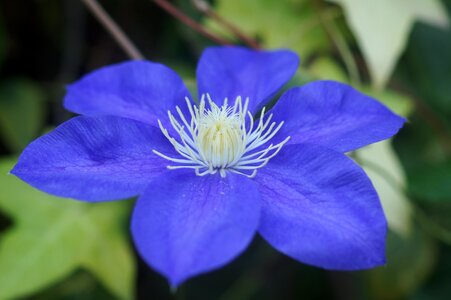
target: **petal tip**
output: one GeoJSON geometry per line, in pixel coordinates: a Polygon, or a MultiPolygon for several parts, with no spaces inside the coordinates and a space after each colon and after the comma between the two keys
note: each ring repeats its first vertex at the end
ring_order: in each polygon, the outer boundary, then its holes
{"type": "Polygon", "coordinates": [[[13,175],[19,178],[21,178],[21,172],[22,174],[21,169],[23,168],[21,168],[19,163],[20,162],[16,163],[12,169],[8,172],[8,175],[13,175]]]}
{"type": "Polygon", "coordinates": [[[406,123],[408,123],[408,119],[395,113],[388,108],[386,108],[391,116],[390,116],[393,121],[392,125],[393,123],[392,129],[391,131],[385,139],[386,139],[390,138],[394,136],[403,128],[406,123]]]}
{"type": "Polygon", "coordinates": [[[173,274],[175,275],[164,275],[166,278],[168,282],[170,289],[171,293],[175,294],[181,285],[187,281],[189,279],[195,276],[185,276],[177,275],[173,274]]]}
{"type": "Polygon", "coordinates": [[[169,279],[170,291],[172,295],[175,295],[177,293],[178,285],[174,283],[172,283],[169,279]]]}
{"type": "Polygon", "coordinates": [[[387,264],[386,256],[385,251],[379,255],[375,255],[369,260],[367,265],[364,265],[357,269],[358,270],[372,269],[375,268],[383,266],[387,264]]]}

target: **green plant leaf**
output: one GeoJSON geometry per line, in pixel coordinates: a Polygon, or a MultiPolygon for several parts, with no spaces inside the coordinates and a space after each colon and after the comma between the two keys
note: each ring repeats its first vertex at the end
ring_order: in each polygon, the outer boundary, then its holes
{"type": "Polygon", "coordinates": [[[414,168],[409,174],[409,190],[414,197],[424,201],[447,202],[451,202],[451,160],[445,163],[429,164],[414,168]]]}
{"type": "Polygon", "coordinates": [[[406,182],[405,175],[399,162],[392,148],[390,141],[384,141],[370,145],[361,149],[356,152],[356,156],[372,182],[379,195],[390,228],[397,233],[403,236],[408,236],[411,230],[412,216],[412,209],[408,200],[405,194],[405,188],[406,182]]]}
{"type": "Polygon", "coordinates": [[[79,267],[84,267],[93,273],[113,294],[122,299],[132,299],[132,288],[135,272],[133,258],[123,227],[129,212],[129,202],[87,203],[54,197],[34,189],[8,173],[14,164],[14,160],[2,160],[0,164],[0,209],[12,218],[15,224],[0,237],[0,298],[13,298],[25,296],[51,285],[67,276],[79,267]]]}
{"type": "Polygon", "coordinates": [[[308,72],[312,75],[319,79],[324,80],[332,80],[341,82],[345,83],[349,83],[349,79],[343,69],[331,58],[327,56],[323,56],[316,59],[309,65],[308,72]]]}
{"type": "MultiPolygon", "coordinates": [[[[260,39],[265,48],[289,48],[297,52],[304,60],[310,55],[317,52],[329,49],[330,45],[327,35],[323,29],[312,5],[310,1],[299,0],[295,1],[263,0],[244,0],[240,1],[218,0],[215,4],[215,11],[229,21],[238,27],[244,32],[249,35],[260,39]]],[[[223,28],[218,27],[214,22],[211,21],[206,24],[213,29],[222,33],[226,34],[223,28]]],[[[330,17],[329,13],[324,17],[330,17]]]]}
{"type": "Polygon", "coordinates": [[[432,275],[424,285],[419,288],[409,300],[416,300],[447,299],[451,293],[451,286],[449,283],[449,278],[451,278],[451,255],[450,251],[441,251],[438,257],[440,263],[437,266],[432,275]]]}
{"type": "Polygon", "coordinates": [[[366,272],[369,286],[368,287],[373,299],[384,299],[389,300],[404,299],[420,286],[429,276],[435,265],[437,258],[437,248],[435,243],[425,234],[418,230],[414,230],[414,233],[408,238],[402,238],[390,232],[387,239],[387,265],[370,271],[366,272]]]}
{"type": "Polygon", "coordinates": [[[43,102],[44,94],[40,87],[32,81],[22,78],[16,78],[3,81],[0,85],[0,135],[12,151],[20,151],[33,139],[39,134],[42,129],[45,117],[43,107],[43,102]]]}
{"type": "Polygon", "coordinates": [[[130,247],[127,241],[128,232],[117,226],[112,226],[118,222],[127,220],[129,210],[127,206],[122,203],[118,202],[110,206],[108,210],[101,207],[88,213],[90,215],[83,224],[85,231],[87,237],[92,244],[89,255],[85,255],[82,259],[81,264],[92,273],[111,291],[123,299],[129,299],[131,294],[134,281],[134,267],[132,255],[130,247]],[[91,230],[93,226],[98,230],[91,230]],[[113,265],[116,270],[112,270],[113,265]]]}
{"type": "Polygon", "coordinates": [[[344,10],[348,23],[355,35],[358,43],[368,64],[369,69],[375,86],[379,88],[383,87],[390,77],[399,58],[405,47],[410,32],[415,21],[419,20],[442,27],[448,26],[449,22],[444,8],[439,0],[380,0],[376,1],[364,0],[329,0],[342,6],[344,10]]]}
{"type": "Polygon", "coordinates": [[[421,101],[425,103],[433,109],[443,120],[449,126],[451,126],[451,103],[450,99],[451,91],[451,55],[451,30],[444,30],[424,24],[417,24],[414,28],[408,47],[402,61],[399,72],[403,79],[409,83],[411,89],[421,101]]]}

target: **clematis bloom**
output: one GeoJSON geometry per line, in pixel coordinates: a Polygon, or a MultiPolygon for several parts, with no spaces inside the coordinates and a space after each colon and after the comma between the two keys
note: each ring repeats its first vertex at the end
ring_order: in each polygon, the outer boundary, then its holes
{"type": "Polygon", "coordinates": [[[218,268],[231,261],[247,247],[257,232],[270,244],[281,252],[303,263],[334,270],[359,270],[385,264],[385,249],[386,221],[377,195],[370,181],[361,168],[343,153],[393,136],[404,123],[404,119],[394,114],[377,101],[344,84],[331,81],[317,81],[285,92],[271,110],[264,106],[295,73],[298,66],[298,58],[291,50],[255,51],[239,47],[213,47],[205,50],[197,66],[198,102],[194,100],[178,75],[163,65],[145,61],[132,61],[101,68],[69,86],[65,101],[66,109],[82,115],[70,120],[33,142],[25,149],[11,173],[40,190],[59,196],[91,202],[108,201],[138,196],[131,223],[131,231],[138,251],[148,264],[167,278],[173,287],[193,276],[218,268]]]}

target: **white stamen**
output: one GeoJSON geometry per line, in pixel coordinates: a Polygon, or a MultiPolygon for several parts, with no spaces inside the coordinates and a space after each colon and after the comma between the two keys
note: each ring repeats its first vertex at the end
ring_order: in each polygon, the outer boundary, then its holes
{"type": "Polygon", "coordinates": [[[190,122],[185,116],[181,109],[176,105],[178,119],[168,110],[168,117],[173,128],[178,135],[178,139],[173,138],[158,119],[158,123],[163,134],[182,157],[176,158],[168,156],[158,151],[152,150],[155,154],[175,164],[176,165],[168,165],[168,169],[194,169],[196,175],[200,176],[219,173],[222,177],[226,177],[227,171],[252,178],[256,176],[258,169],[265,166],[271,158],[278,154],[282,147],[290,138],[289,136],[276,145],[271,144],[264,149],[260,149],[277,134],[285,122],[271,122],[272,114],[265,118],[265,108],[262,109],[258,123],[254,123],[254,118],[248,110],[249,99],[247,97],[243,105],[241,97],[237,97],[233,106],[228,106],[228,98],[224,100],[223,105],[219,106],[207,95],[202,95],[199,106],[192,105],[189,99],[185,98],[189,113],[190,122]],[[206,99],[206,97],[210,109],[206,109],[206,99]],[[249,119],[249,125],[245,122],[249,119]]]}

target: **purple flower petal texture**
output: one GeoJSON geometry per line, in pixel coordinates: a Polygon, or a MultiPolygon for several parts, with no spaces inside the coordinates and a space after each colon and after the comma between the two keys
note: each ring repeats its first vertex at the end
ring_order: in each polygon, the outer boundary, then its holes
{"type": "Polygon", "coordinates": [[[240,47],[212,47],[204,51],[199,61],[197,69],[197,80],[199,95],[209,93],[213,101],[217,102],[217,104],[222,105],[222,101],[227,97],[230,101],[234,101],[237,96],[246,97],[250,98],[249,108],[251,112],[255,112],[263,106],[295,73],[299,64],[299,59],[297,55],[291,51],[287,50],[265,51],[255,51],[240,47]]]}
{"type": "Polygon", "coordinates": [[[260,196],[255,183],[251,180],[235,174],[222,178],[218,174],[209,176],[197,177],[193,172],[182,171],[178,172],[169,172],[151,182],[146,192],[139,198],[134,211],[132,221],[132,231],[135,242],[141,254],[150,265],[168,278],[173,288],[190,277],[222,266],[230,261],[243,251],[251,241],[257,229],[260,213],[260,196]]]}
{"type": "Polygon", "coordinates": [[[296,72],[299,58],[289,50],[260,51],[228,46],[207,48],[199,61],[197,72],[199,101],[194,103],[180,77],[173,71],[159,64],[143,61],[133,61],[100,68],[68,87],[65,104],[69,110],[83,115],[72,119],[34,141],[25,149],[11,173],[36,188],[55,195],[93,202],[114,200],[138,196],[131,222],[131,230],[138,252],[151,267],[166,277],[172,286],[176,287],[191,277],[216,269],[230,262],[244,250],[258,231],[275,249],[299,261],[324,268],[339,270],[359,270],[385,264],[386,221],[376,192],[362,169],[343,153],[393,136],[404,123],[404,119],[394,114],[380,103],[347,85],[330,81],[320,81],[287,91],[269,113],[254,114],[264,106],[296,72]]]}
{"type": "Polygon", "coordinates": [[[121,199],[141,194],[147,186],[150,180],[166,170],[166,163],[160,158],[151,152],[152,148],[171,151],[170,145],[158,129],[150,125],[124,118],[106,116],[94,118],[86,117],[78,117],[71,119],[54,130],[31,143],[20,156],[19,161],[11,172],[31,185],[44,191],[58,196],[74,198],[94,202],[121,199]]]}
{"type": "Polygon", "coordinates": [[[348,85],[332,81],[316,81],[301,87],[293,88],[284,93],[271,111],[274,115],[274,120],[286,122],[279,133],[280,139],[291,135],[290,144],[307,143],[322,145],[341,152],[347,152],[388,138],[397,133],[404,123],[405,119],[396,115],[375,99],[365,95],[348,85]]]}
{"type": "Polygon", "coordinates": [[[320,146],[305,144],[287,145],[259,174],[256,178],[262,198],[262,215],[259,228],[260,234],[275,248],[289,256],[305,263],[328,269],[343,270],[356,270],[374,267],[385,263],[385,240],[387,225],[382,208],[375,190],[363,170],[344,154],[320,146]]]}
{"type": "Polygon", "coordinates": [[[85,76],[77,82],[68,86],[64,102],[65,108],[73,112],[89,116],[100,116],[109,115],[129,118],[157,126],[157,120],[166,114],[168,110],[178,105],[184,110],[185,106],[185,97],[191,97],[181,78],[172,70],[161,64],[144,61],[131,61],[101,68],[85,76]]]}

